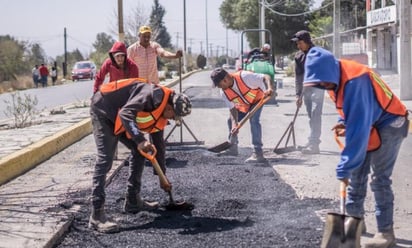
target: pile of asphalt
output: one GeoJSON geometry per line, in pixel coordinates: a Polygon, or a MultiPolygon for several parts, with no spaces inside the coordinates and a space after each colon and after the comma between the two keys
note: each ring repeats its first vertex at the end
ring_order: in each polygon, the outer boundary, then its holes
{"type": "MultiPolygon", "coordinates": [[[[161,208],[154,211],[144,211],[137,214],[126,214],[122,212],[128,167],[123,167],[108,187],[106,207],[108,215],[120,225],[121,229],[119,233],[111,234],[102,234],[88,229],[87,224],[90,212],[87,199],[90,191],[80,192],[66,196],[69,205],[74,203],[80,205],[80,210],[76,214],[69,231],[56,247],[252,247],[320,247],[324,224],[315,212],[320,209],[330,208],[333,203],[325,199],[306,198],[299,199],[293,189],[282,180],[273,168],[269,165],[245,164],[244,160],[250,153],[250,149],[242,148],[240,157],[219,157],[203,148],[191,148],[168,150],[167,176],[173,185],[173,196],[178,200],[182,199],[195,205],[192,211],[171,212],[161,208]]],[[[158,200],[164,205],[168,203],[168,195],[159,188],[158,178],[153,175],[153,169],[146,166],[143,177],[142,196],[147,200],[158,200]]],[[[270,160],[271,164],[277,161],[270,160]]]]}

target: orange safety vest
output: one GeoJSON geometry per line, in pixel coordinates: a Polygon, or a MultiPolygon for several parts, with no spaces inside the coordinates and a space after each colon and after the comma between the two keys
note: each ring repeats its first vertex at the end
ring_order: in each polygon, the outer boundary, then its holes
{"type": "MultiPolygon", "coordinates": [[[[347,82],[364,74],[368,74],[372,83],[375,95],[379,104],[383,110],[394,115],[405,116],[407,115],[407,110],[406,108],[399,99],[391,90],[388,86],[374,71],[369,68],[350,60],[340,59],[341,73],[341,80],[336,94],[334,90],[329,90],[328,92],[331,98],[335,103],[338,113],[344,118],[343,108],[344,92],[345,86],[347,82]]],[[[367,150],[372,151],[376,150],[381,146],[381,141],[379,133],[376,127],[372,126],[367,150]]]]}
{"type": "MultiPolygon", "coordinates": [[[[169,88],[159,85],[163,91],[164,95],[161,104],[157,108],[150,112],[146,112],[142,111],[137,113],[136,120],[137,126],[140,131],[148,133],[152,133],[160,131],[164,129],[168,122],[166,118],[162,117],[163,112],[168,102],[170,96],[173,92],[173,90],[169,88]]],[[[103,95],[135,83],[146,82],[146,80],[139,78],[134,78],[130,79],[125,79],[112,82],[103,85],[99,88],[103,95]]],[[[117,114],[115,122],[114,130],[114,134],[118,135],[126,131],[121,121],[119,114],[117,114]]],[[[131,138],[130,134],[126,133],[127,138],[131,138]]]]}
{"type": "Polygon", "coordinates": [[[132,84],[142,83],[147,83],[147,79],[139,78],[130,78],[128,79],[123,79],[110,82],[106,84],[101,85],[99,89],[103,96],[104,95],[113,91],[115,91],[124,87],[128,86],[132,84]]]}
{"type": "Polygon", "coordinates": [[[264,97],[264,93],[260,88],[256,89],[253,89],[247,86],[241,77],[240,72],[235,72],[237,73],[232,73],[231,76],[235,79],[234,82],[239,90],[241,94],[242,95],[240,95],[231,88],[227,88],[227,89],[223,91],[229,101],[233,102],[235,104],[235,108],[242,112],[247,113],[251,105],[252,105],[257,102],[262,98],[264,97]]]}

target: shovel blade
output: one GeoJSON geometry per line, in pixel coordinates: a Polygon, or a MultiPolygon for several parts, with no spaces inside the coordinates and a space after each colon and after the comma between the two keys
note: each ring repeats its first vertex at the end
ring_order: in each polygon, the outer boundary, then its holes
{"type": "Polygon", "coordinates": [[[336,213],[330,213],[327,215],[324,232],[321,245],[321,248],[360,248],[360,238],[362,230],[361,226],[362,220],[359,218],[344,215],[336,213]]]}
{"type": "Polygon", "coordinates": [[[226,150],[230,148],[232,144],[228,141],[227,141],[225,142],[224,142],[218,145],[208,148],[208,151],[216,153],[219,153],[226,150]]]}

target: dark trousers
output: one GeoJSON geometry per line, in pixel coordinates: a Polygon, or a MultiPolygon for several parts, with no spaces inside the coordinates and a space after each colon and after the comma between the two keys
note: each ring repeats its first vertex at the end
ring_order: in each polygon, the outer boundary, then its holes
{"type": "MultiPolygon", "coordinates": [[[[92,202],[92,206],[96,209],[103,207],[106,198],[105,191],[106,177],[112,166],[114,158],[114,155],[118,141],[122,142],[125,146],[131,150],[131,154],[128,179],[127,182],[127,192],[136,194],[140,193],[142,175],[144,167],[145,158],[138,152],[136,143],[130,139],[127,138],[125,134],[118,136],[114,135],[113,131],[114,129],[114,123],[105,117],[98,114],[91,110],[91,117],[93,128],[93,133],[97,149],[97,154],[96,163],[94,169],[91,200],[92,202]]],[[[160,156],[163,152],[163,162],[164,160],[164,149],[159,145],[158,156],[160,156]]]]}

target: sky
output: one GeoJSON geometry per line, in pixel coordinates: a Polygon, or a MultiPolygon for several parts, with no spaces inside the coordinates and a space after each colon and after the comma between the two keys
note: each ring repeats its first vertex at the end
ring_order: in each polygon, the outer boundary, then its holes
{"type": "MultiPolygon", "coordinates": [[[[67,51],[74,51],[77,47],[85,56],[93,51],[93,44],[98,33],[104,32],[112,35],[111,31],[117,24],[117,0],[41,0],[37,1],[29,0],[0,0],[0,6],[2,6],[2,13],[0,17],[0,35],[9,35],[20,41],[27,41],[31,43],[39,43],[45,51],[48,56],[53,57],[64,54],[64,28],[66,28],[67,36],[67,51]]],[[[219,7],[224,0],[186,0],[186,48],[191,47],[194,53],[199,53],[202,47],[205,52],[206,37],[211,48],[214,55],[218,49],[219,54],[226,51],[226,44],[228,44],[228,54],[237,54],[240,49],[240,33],[227,30],[220,21],[219,7]]],[[[160,5],[164,7],[166,11],[164,22],[171,37],[172,44],[182,49],[184,45],[183,35],[184,31],[184,23],[183,0],[159,0],[160,5]]],[[[147,0],[123,0],[123,14],[125,18],[131,15],[131,11],[138,6],[143,6],[150,16],[153,1],[147,0]]]]}

